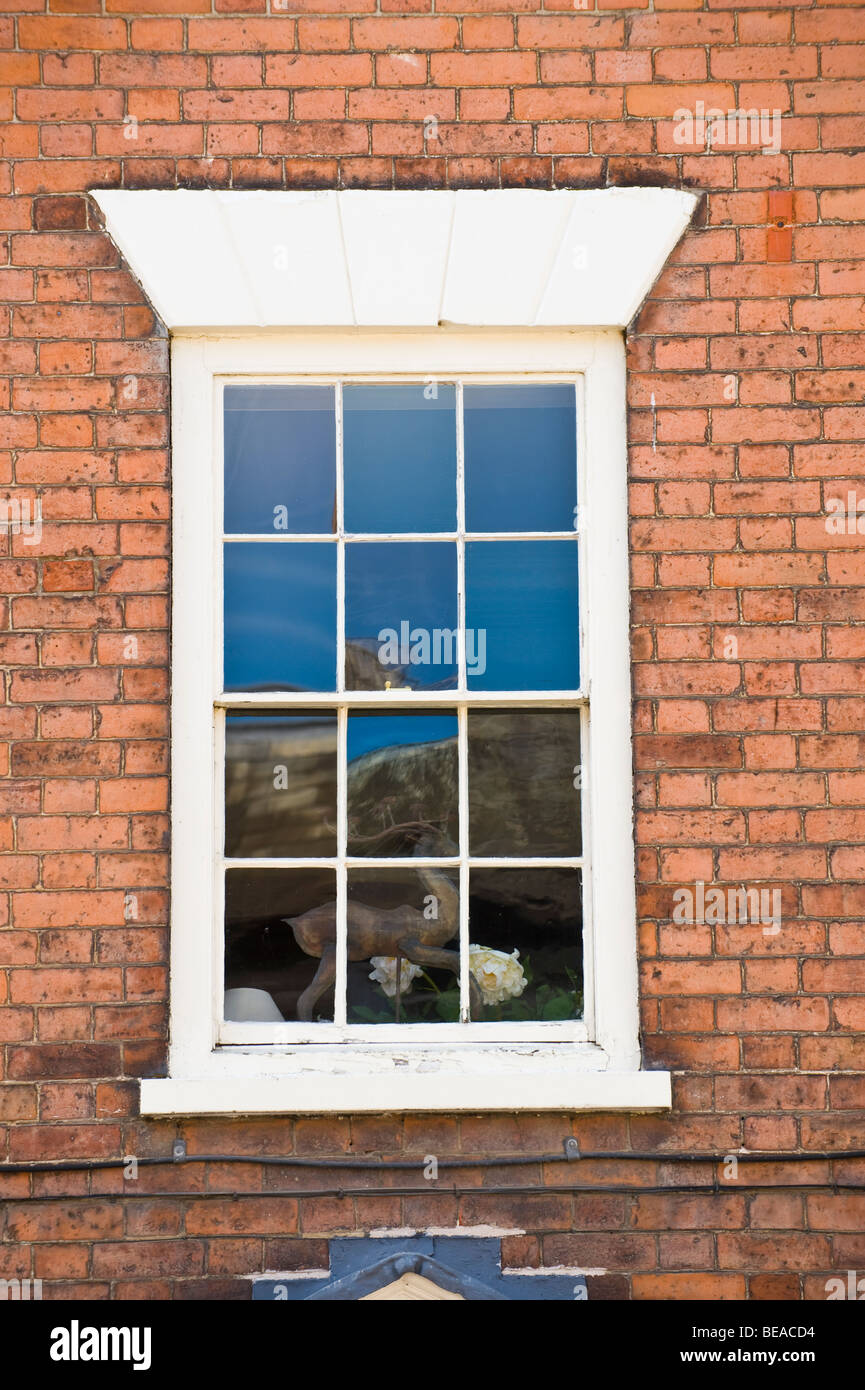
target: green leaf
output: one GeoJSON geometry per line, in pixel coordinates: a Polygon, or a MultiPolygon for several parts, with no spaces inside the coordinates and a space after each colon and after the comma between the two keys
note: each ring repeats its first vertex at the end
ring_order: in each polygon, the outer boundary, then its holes
{"type": "Polygon", "coordinates": [[[455,1022],[459,1020],[460,996],[458,988],[442,991],[436,998],[435,1003],[436,1011],[442,1020],[448,1022],[455,1022]]]}
{"type": "Polygon", "coordinates": [[[534,1010],[523,996],[506,1002],[501,1006],[500,1015],[503,1021],[530,1021],[534,1016],[534,1010]]]}
{"type": "Polygon", "coordinates": [[[375,1010],[365,1005],[357,1005],[352,1009],[356,1017],[354,1021],[373,1023],[389,1022],[393,1021],[393,1016],[389,1013],[375,1010]]]}
{"type": "Polygon", "coordinates": [[[566,1020],[574,1017],[574,1005],[573,996],[563,991],[557,992],[556,996],[547,1001],[540,1009],[540,1018],[546,1021],[561,1020],[566,1020]]]}

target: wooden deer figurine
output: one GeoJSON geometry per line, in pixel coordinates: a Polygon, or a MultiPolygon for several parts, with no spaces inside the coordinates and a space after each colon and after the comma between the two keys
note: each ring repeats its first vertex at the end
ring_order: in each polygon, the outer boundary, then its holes
{"type": "MultiPolygon", "coordinates": [[[[435,896],[438,906],[438,918],[427,919],[420,910],[407,904],[391,909],[380,909],[353,900],[347,903],[347,953],[349,961],[368,961],[372,956],[403,957],[414,964],[450,970],[459,980],[460,952],[446,946],[459,932],[459,897],[457,889],[445,873],[435,868],[418,867],[415,871],[429,893],[435,896]]],[[[291,928],[298,945],[304,953],[321,961],[312,982],[298,998],[297,1021],[311,1022],[316,1003],[334,982],[336,973],[336,903],[328,903],[311,909],[297,917],[281,919],[291,928]]],[[[434,828],[423,823],[390,827],[385,834],[390,839],[396,832],[415,836],[414,855],[432,858],[441,842],[434,828]]],[[[470,975],[471,1014],[474,1019],[482,1017],[482,995],[476,980],[470,975]]]]}

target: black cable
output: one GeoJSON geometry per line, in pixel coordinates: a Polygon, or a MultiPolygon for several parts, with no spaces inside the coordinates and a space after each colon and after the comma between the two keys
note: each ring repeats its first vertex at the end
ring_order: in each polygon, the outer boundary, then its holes
{"type": "MultiPolygon", "coordinates": [[[[134,1159],[139,1166],[174,1166],[192,1163],[234,1163],[276,1167],[339,1168],[359,1170],[370,1169],[412,1170],[424,1167],[428,1156],[420,1156],[415,1160],[354,1159],[343,1156],[327,1159],[299,1156],[210,1155],[188,1154],[181,1157],[143,1157],[134,1159]]],[[[98,1160],[55,1160],[16,1164],[0,1163],[0,1173],[51,1171],[86,1171],[92,1169],[125,1168],[135,1155],[120,1159],[98,1160]]],[[[437,1168],[493,1167],[569,1161],[562,1154],[527,1156],[488,1156],[475,1159],[437,1159],[437,1168]]]]}
{"type": "MultiPolygon", "coordinates": [[[[442,1195],[582,1195],[597,1193],[637,1196],[661,1194],[665,1195],[700,1194],[707,1196],[727,1196],[737,1193],[830,1191],[834,1192],[865,1191],[865,1183],[825,1182],[812,1183],[748,1184],[732,1181],[723,1185],[713,1184],[666,1185],[641,1187],[626,1185],[543,1186],[519,1184],[500,1186],[449,1186],[443,1188],[431,1181],[423,1187],[352,1188],[274,1189],[238,1193],[224,1190],[89,1192],[62,1194],[33,1195],[30,1200],[41,1202],[67,1202],[71,1200],[150,1200],[161,1198],[184,1200],[216,1199],[240,1201],[244,1198],[281,1197],[299,1198],[442,1195]]],[[[7,1197],[7,1201],[24,1200],[7,1197]]]]}
{"type": "Polygon", "coordinates": [[[606,1158],[623,1160],[642,1159],[660,1162],[708,1162],[723,1163],[734,1157],[741,1163],[762,1162],[799,1162],[822,1161],[827,1162],[865,1158],[865,1150],[806,1152],[750,1152],[730,1148],[725,1155],[701,1153],[679,1154],[667,1152],[642,1152],[619,1151],[580,1152],[579,1159],[597,1159],[606,1158]]]}
{"type": "MultiPolygon", "coordinates": [[[[178,1157],[130,1156],[114,1159],[41,1160],[28,1163],[0,1163],[0,1174],[17,1173],[77,1171],[124,1168],[134,1157],[138,1166],[174,1166],[191,1163],[251,1164],[267,1167],[304,1167],[313,1169],[410,1170],[423,1167],[428,1160],[426,1155],[411,1160],[363,1159],[343,1155],[330,1158],[303,1156],[185,1154],[178,1157]]],[[[734,1158],[741,1163],[833,1162],[865,1158],[865,1150],[806,1152],[744,1152],[731,1149],[726,1154],[612,1151],[585,1151],[572,1155],[557,1153],[551,1154],[437,1158],[437,1169],[484,1168],[559,1163],[569,1164],[596,1160],[647,1161],[662,1163],[724,1163],[734,1158]]]]}

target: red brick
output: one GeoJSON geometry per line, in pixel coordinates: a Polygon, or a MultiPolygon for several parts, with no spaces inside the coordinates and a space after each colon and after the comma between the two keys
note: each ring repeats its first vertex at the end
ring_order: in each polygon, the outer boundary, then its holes
{"type": "Polygon", "coordinates": [[[150,1274],[187,1277],[204,1271],[205,1244],[199,1240],[127,1240],[121,1241],[106,1241],[95,1246],[93,1254],[93,1274],[110,1278],[139,1276],[150,1274]]]}
{"type": "MultiPolygon", "coordinates": [[[[850,1117],[861,1101],[861,938],[865,781],[862,765],[865,564],[855,538],[825,529],[827,501],[863,483],[862,195],[860,17],[854,5],[776,6],[660,0],[575,13],[573,4],[447,0],[363,0],[353,9],[306,0],[279,16],[259,0],[193,0],[182,17],[171,1],[57,0],[61,11],[0,19],[0,114],[8,116],[0,190],[5,347],[0,350],[0,482],[43,497],[43,540],[0,559],[0,650],[7,702],[0,716],[0,962],[3,1155],[110,1154],[132,1147],[167,1153],[165,1126],[137,1120],[136,1077],[165,1069],[167,915],[168,342],[98,221],[88,190],[103,187],[573,187],[636,182],[688,184],[708,195],[628,334],[636,823],[645,1053],[649,1063],[676,1070],[670,1117],[583,1117],[581,1141],[598,1147],[795,1149],[865,1142],[850,1117]],[[721,106],[782,107],[783,152],[689,153],[673,141],[674,112],[719,97],[721,106]],[[784,927],[776,938],[748,925],[684,928],[669,920],[673,888],[697,881],[782,887],[784,927]],[[782,215],[793,259],[767,261],[767,235],[782,215]],[[127,886],[136,888],[143,924],[124,921],[127,886]],[[140,118],[134,150],[123,136],[126,112],[140,118]],[[424,115],[440,118],[438,142],[423,141],[424,115]],[[122,377],[138,377],[136,401],[123,401],[122,377]]],[[[40,1229],[26,1266],[73,1296],[232,1298],[249,1293],[249,1272],[326,1264],[322,1233],[404,1223],[455,1227],[460,1219],[527,1229],[506,1252],[512,1264],[593,1263],[611,1271],[592,1279],[592,1297],[782,1299],[824,1295],[807,1271],[858,1258],[858,1206],[788,1193],[646,1196],[472,1193],[461,1202],[446,1193],[305,1201],[298,1220],[292,1195],[264,1197],[262,1170],[213,1166],[210,1186],[243,1195],[196,1199],[191,1222],[214,1224],[213,1239],[184,1227],[181,1204],[161,1194],[121,1209],[92,1195],[123,1191],[117,1173],[40,1175],[33,1191],[64,1199],[59,1229],[40,1229]],[[94,1232],[62,1226],[73,1193],[122,1224],[94,1232]]],[[[193,1150],[268,1153],[535,1152],[558,1146],[561,1122],[508,1115],[185,1121],[193,1150]]],[[[202,1191],[203,1173],[142,1170],[151,1193],[202,1191]]],[[[646,1181],[648,1164],[580,1170],[596,1180],[646,1181]]]]}
{"type": "Polygon", "coordinates": [[[384,50],[395,49],[406,51],[417,49],[438,50],[456,48],[458,44],[458,24],[456,19],[443,16],[426,18],[416,17],[360,18],[352,22],[353,45],[358,49],[384,50]]]}

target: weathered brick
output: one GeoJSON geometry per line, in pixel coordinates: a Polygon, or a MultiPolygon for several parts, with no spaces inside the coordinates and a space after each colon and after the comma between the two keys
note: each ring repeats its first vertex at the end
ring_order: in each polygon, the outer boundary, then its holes
{"type": "MultiPolygon", "coordinates": [[[[865,807],[861,537],[826,528],[829,501],[861,486],[865,333],[862,328],[861,18],[854,5],[771,7],[611,1],[599,14],[556,0],[541,14],[531,0],[440,0],[417,4],[302,0],[284,15],[260,0],[190,0],[185,10],[82,2],[54,15],[26,11],[0,23],[0,113],[6,120],[0,188],[0,231],[10,235],[0,278],[5,344],[0,350],[0,485],[42,497],[43,533],[37,546],[16,535],[0,563],[0,652],[6,701],[0,714],[0,1061],[0,1154],[26,1158],[170,1151],[168,1126],[138,1120],[136,1077],[164,1071],[167,986],[169,459],[167,343],[87,196],[96,187],[574,187],[637,182],[687,185],[708,195],[628,334],[636,827],[644,1045],[648,1062],[677,1070],[670,1117],[584,1116],[577,1127],[584,1147],[811,1148],[865,1143],[852,1115],[861,1105],[862,937],[865,807]],[[697,882],[782,887],[783,929],[774,937],[751,924],[685,927],[670,920],[675,886],[697,882]],[[781,153],[679,144],[674,117],[695,104],[783,109],[781,153]],[[438,142],[424,140],[425,116],[438,117],[438,142]],[[121,396],[126,375],[137,377],[136,401],[121,396]],[[125,920],[130,888],[141,916],[125,920]]],[[[203,1193],[203,1172],[143,1169],[139,1182],[153,1197],[121,1207],[119,1173],[40,1175],[34,1193],[64,1199],[40,1206],[9,1176],[13,1237],[27,1243],[15,1271],[50,1279],[69,1297],[248,1298],[252,1271],[327,1266],[325,1235],[377,1226],[490,1224],[526,1230],[505,1241],[508,1264],[588,1263],[611,1271],[591,1278],[591,1298],[725,1299],[823,1297],[809,1270],[860,1259],[858,1198],[788,1193],[668,1195],[435,1193],[390,1197],[366,1174],[368,1197],[293,1199],[285,1173],[212,1164],[210,1198],[167,1194],[203,1193]]],[[[531,1154],[556,1149],[570,1118],[515,1115],[186,1121],[191,1152],[531,1154]]],[[[609,1162],[580,1172],[638,1186],[652,1166],[609,1162]]]]}

